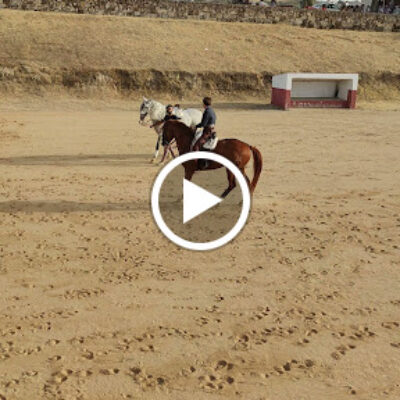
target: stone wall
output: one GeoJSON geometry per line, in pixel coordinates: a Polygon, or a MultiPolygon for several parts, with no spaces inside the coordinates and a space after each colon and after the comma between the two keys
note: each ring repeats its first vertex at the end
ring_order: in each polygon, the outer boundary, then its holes
{"type": "Polygon", "coordinates": [[[347,12],[331,12],[290,8],[273,8],[244,5],[205,3],[177,2],[150,0],[0,0],[0,8],[8,8],[26,10],[112,15],[184,19],[197,19],[233,22],[266,23],[270,24],[281,23],[304,27],[323,29],[339,29],[393,32],[400,32],[400,16],[376,14],[367,14],[347,12]]]}

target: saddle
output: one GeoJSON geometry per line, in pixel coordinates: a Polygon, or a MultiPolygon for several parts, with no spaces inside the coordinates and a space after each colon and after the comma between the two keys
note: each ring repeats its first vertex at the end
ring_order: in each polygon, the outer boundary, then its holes
{"type": "Polygon", "coordinates": [[[203,149],[208,150],[213,150],[215,149],[217,145],[218,139],[216,135],[216,132],[215,132],[211,134],[202,146],[203,149]]]}
{"type": "Polygon", "coordinates": [[[216,133],[215,128],[212,124],[212,126],[208,126],[204,128],[202,133],[200,136],[201,130],[198,135],[197,133],[195,136],[191,147],[192,147],[193,150],[199,150],[201,149],[211,151],[209,150],[214,150],[217,144],[218,140],[216,133]]]}

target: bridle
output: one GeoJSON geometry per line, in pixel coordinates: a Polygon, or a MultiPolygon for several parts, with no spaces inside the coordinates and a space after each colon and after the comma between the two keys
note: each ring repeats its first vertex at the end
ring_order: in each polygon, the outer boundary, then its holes
{"type": "Polygon", "coordinates": [[[148,115],[148,111],[147,111],[144,113],[142,113],[143,107],[144,109],[144,105],[142,102],[140,109],[140,117],[139,124],[146,126],[149,125],[149,122],[146,122],[145,120],[148,115]]]}

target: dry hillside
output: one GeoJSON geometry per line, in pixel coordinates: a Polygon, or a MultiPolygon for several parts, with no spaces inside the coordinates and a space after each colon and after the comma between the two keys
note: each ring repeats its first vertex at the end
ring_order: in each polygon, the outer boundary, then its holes
{"type": "Polygon", "coordinates": [[[400,57],[400,34],[345,31],[328,31],[298,28],[282,25],[267,25],[236,23],[222,23],[202,21],[164,20],[138,18],[41,13],[0,10],[0,85],[3,90],[12,91],[25,90],[36,91],[65,89],[84,92],[92,92],[99,89],[134,94],[144,89],[148,92],[185,95],[206,89],[218,94],[240,93],[264,93],[269,87],[271,75],[286,71],[361,72],[362,96],[395,97],[399,95],[400,57]],[[368,88],[372,86],[379,89],[378,95],[368,88]]]}

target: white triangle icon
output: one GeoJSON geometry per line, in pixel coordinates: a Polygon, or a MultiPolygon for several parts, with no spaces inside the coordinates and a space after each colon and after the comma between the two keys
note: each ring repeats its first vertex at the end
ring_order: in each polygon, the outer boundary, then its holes
{"type": "Polygon", "coordinates": [[[184,224],[189,221],[201,214],[222,201],[222,199],[216,196],[208,191],[193,183],[183,178],[183,222],[184,224]]]}

